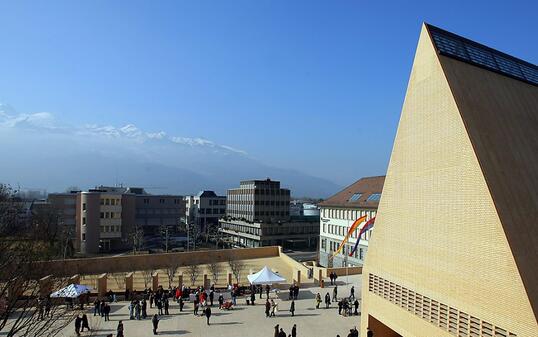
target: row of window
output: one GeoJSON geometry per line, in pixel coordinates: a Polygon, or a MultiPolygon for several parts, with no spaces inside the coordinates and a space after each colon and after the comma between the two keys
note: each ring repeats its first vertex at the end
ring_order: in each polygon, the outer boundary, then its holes
{"type": "Polygon", "coordinates": [[[322,208],[320,211],[320,216],[326,218],[340,219],[345,220],[349,220],[354,221],[362,216],[366,215],[370,218],[374,217],[376,213],[376,210],[368,210],[346,209],[334,209],[322,208]]]}
{"type": "Polygon", "coordinates": [[[225,214],[225,209],[223,208],[213,208],[215,209],[207,208],[200,208],[199,211],[200,214],[225,214]]]}
{"type": "MultiPolygon", "coordinates": [[[[326,233],[336,235],[343,236],[347,235],[348,232],[350,227],[327,224],[323,223],[322,230],[323,233],[326,233]]],[[[368,240],[371,235],[372,230],[368,230],[362,235],[362,239],[367,240],[368,240]]],[[[353,238],[357,238],[359,231],[359,229],[357,229],[351,233],[350,237],[353,238]]]]}
{"type": "Polygon", "coordinates": [[[226,200],[224,199],[210,199],[209,201],[209,205],[226,205],[226,200]]]}
{"type": "Polygon", "coordinates": [[[110,205],[114,206],[122,204],[121,203],[121,199],[117,198],[101,198],[100,201],[100,205],[110,205]]]}
{"type": "Polygon", "coordinates": [[[137,214],[181,214],[181,212],[180,210],[175,208],[155,209],[148,209],[140,208],[142,209],[137,209],[137,214]]]}
{"type": "MultiPolygon", "coordinates": [[[[338,248],[340,244],[339,242],[334,241],[323,238],[321,241],[321,250],[325,252],[331,253],[335,252],[338,248]],[[329,241],[328,250],[327,252],[327,241],[329,241]]],[[[351,257],[353,257],[360,260],[364,260],[364,256],[365,250],[362,248],[358,248],[351,257]]],[[[345,244],[340,253],[349,256],[349,254],[352,250],[354,248],[350,245],[345,244]]]]}
{"type": "Polygon", "coordinates": [[[240,201],[233,200],[229,200],[227,205],[255,205],[276,206],[282,206],[289,207],[290,204],[289,201],[261,200],[254,200],[256,201],[249,200],[238,200],[240,201]]]}
{"type": "Polygon", "coordinates": [[[100,212],[100,218],[103,219],[109,219],[121,218],[121,213],[119,212],[100,212]]]}
{"type": "MultiPolygon", "coordinates": [[[[181,199],[173,199],[173,203],[175,204],[179,204],[183,203],[183,200],[181,199]]],[[[150,204],[150,198],[144,198],[143,201],[144,204],[150,204]]],[[[166,199],[162,198],[160,198],[159,201],[160,204],[164,204],[166,203],[166,199]]]]}
{"type": "Polygon", "coordinates": [[[236,189],[234,190],[229,190],[228,193],[230,195],[253,195],[251,194],[260,195],[284,195],[282,196],[290,195],[290,191],[286,189],[253,189],[255,190],[249,189],[236,189]]]}
{"type": "MultiPolygon", "coordinates": [[[[289,216],[289,211],[256,211],[254,212],[255,216],[289,216]]],[[[242,215],[246,216],[248,215],[252,215],[252,212],[250,211],[234,210],[230,210],[229,213],[231,215],[242,215]]]]}
{"type": "Polygon", "coordinates": [[[100,226],[100,232],[103,233],[113,233],[120,232],[121,230],[121,226],[117,225],[115,226],[100,226]]]}

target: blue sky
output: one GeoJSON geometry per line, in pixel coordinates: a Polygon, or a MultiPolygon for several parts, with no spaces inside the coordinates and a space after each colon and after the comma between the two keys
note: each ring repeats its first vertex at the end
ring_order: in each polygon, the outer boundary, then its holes
{"type": "Polygon", "coordinates": [[[19,113],[49,112],[59,124],[76,126],[89,124],[123,126],[131,123],[147,132],[163,132],[183,137],[202,138],[240,150],[264,164],[300,171],[345,185],[363,176],[385,174],[422,20],[534,63],[538,63],[537,1],[390,1],[34,1],[0,1],[0,102],[11,105],[19,113]]]}

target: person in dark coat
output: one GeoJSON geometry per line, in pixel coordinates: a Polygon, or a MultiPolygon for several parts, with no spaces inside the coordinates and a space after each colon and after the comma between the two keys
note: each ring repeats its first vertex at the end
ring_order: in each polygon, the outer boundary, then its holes
{"type": "Polygon", "coordinates": [[[211,310],[209,306],[205,309],[205,314],[207,321],[207,325],[210,325],[209,321],[211,316],[211,310]]]}
{"type": "Polygon", "coordinates": [[[251,291],[251,305],[255,305],[255,292],[253,291],[251,291]]]}
{"type": "Polygon", "coordinates": [[[282,328],[280,328],[280,330],[278,334],[278,337],[287,337],[286,333],[284,332],[282,328]]]}
{"type": "Polygon", "coordinates": [[[274,337],[278,337],[279,333],[279,325],[277,325],[279,324],[275,325],[274,330],[274,337]]]}
{"type": "Polygon", "coordinates": [[[354,286],[352,286],[350,292],[350,298],[356,299],[355,298],[355,294],[354,296],[355,290],[354,286]]]}
{"type": "Polygon", "coordinates": [[[267,298],[265,305],[265,310],[266,318],[269,317],[269,316],[271,305],[268,299],[267,298]]]}
{"type": "Polygon", "coordinates": [[[117,330],[117,337],[124,337],[123,330],[124,332],[124,329],[123,324],[121,319],[118,323],[117,330]]]}
{"type": "Polygon", "coordinates": [[[267,285],[266,285],[265,289],[267,297],[268,298],[269,298],[270,288],[271,288],[269,284],[267,285]]]}
{"type": "Polygon", "coordinates": [[[222,294],[219,294],[218,300],[219,304],[219,309],[221,309],[223,305],[224,301],[224,298],[222,294]]]}
{"type": "Polygon", "coordinates": [[[97,298],[94,303],[94,316],[99,315],[100,315],[100,302],[97,298]]]}
{"type": "Polygon", "coordinates": [[[354,310],[354,315],[358,315],[358,311],[359,303],[358,299],[355,299],[354,304],[355,312],[354,310]]]}
{"type": "Polygon", "coordinates": [[[340,316],[343,308],[343,304],[342,301],[338,301],[338,313],[340,316]]]}
{"type": "Polygon", "coordinates": [[[337,299],[337,294],[338,290],[337,288],[339,287],[335,286],[333,289],[333,301],[336,301],[337,299]]]}
{"type": "Polygon", "coordinates": [[[89,332],[90,330],[88,319],[86,314],[83,314],[82,319],[82,321],[81,330],[79,331],[83,332],[85,327],[89,332]]]}
{"type": "Polygon", "coordinates": [[[142,299],[141,310],[142,308],[142,318],[145,319],[147,318],[147,303],[145,299],[142,299]]]}
{"type": "Polygon", "coordinates": [[[294,288],[294,299],[297,300],[299,293],[299,287],[297,284],[294,288]]]}
{"type": "Polygon", "coordinates": [[[103,299],[100,304],[100,311],[101,317],[104,317],[105,306],[105,302],[103,299]]]}
{"type": "Polygon", "coordinates": [[[75,320],[75,331],[78,337],[79,335],[80,337],[80,332],[82,321],[82,319],[78,314],[75,320]]]}
{"type": "Polygon", "coordinates": [[[331,299],[328,291],[325,296],[325,301],[326,309],[329,308],[329,307],[331,303],[331,299]]]}
{"type": "Polygon", "coordinates": [[[179,301],[179,305],[180,311],[181,312],[183,311],[184,303],[183,298],[180,297],[179,301]]]}
{"type": "Polygon", "coordinates": [[[213,306],[214,298],[214,291],[212,290],[210,290],[209,296],[210,302],[210,306],[213,306]]]}
{"type": "Polygon", "coordinates": [[[169,315],[169,301],[167,297],[163,299],[164,303],[164,313],[165,315],[169,315]]]}
{"type": "Polygon", "coordinates": [[[110,321],[109,316],[111,309],[110,305],[106,304],[105,303],[104,311],[105,317],[105,321],[110,321]]]}
{"type": "Polygon", "coordinates": [[[261,284],[258,288],[259,294],[259,298],[262,299],[263,290],[263,286],[261,284]]]}
{"type": "Polygon", "coordinates": [[[158,327],[159,319],[157,314],[154,314],[152,321],[153,329],[153,334],[156,335],[157,335],[157,331],[158,327]]]}
{"type": "Polygon", "coordinates": [[[374,335],[373,331],[371,331],[368,327],[367,330],[367,337],[374,337],[374,335]]]}
{"type": "Polygon", "coordinates": [[[294,324],[291,331],[291,335],[292,337],[296,337],[297,335],[297,333],[296,324],[294,324]]]}
{"type": "Polygon", "coordinates": [[[163,304],[161,300],[160,299],[156,299],[156,304],[158,311],[158,315],[163,315],[163,304]]]}
{"type": "Polygon", "coordinates": [[[295,304],[294,300],[292,300],[289,311],[291,312],[291,316],[293,317],[294,316],[295,308],[295,304]]]}

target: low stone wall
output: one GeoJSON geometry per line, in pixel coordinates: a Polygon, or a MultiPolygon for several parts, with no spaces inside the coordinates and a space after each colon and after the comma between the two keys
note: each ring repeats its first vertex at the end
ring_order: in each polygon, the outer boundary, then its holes
{"type": "Polygon", "coordinates": [[[341,267],[339,268],[326,268],[326,278],[332,272],[336,273],[337,276],[342,276],[351,275],[362,274],[362,271],[363,267],[341,267]]]}
{"type": "Polygon", "coordinates": [[[138,255],[131,255],[111,257],[101,257],[81,259],[75,259],[48,261],[40,264],[39,268],[36,268],[41,275],[34,275],[38,278],[51,274],[57,277],[62,277],[71,276],[75,274],[88,275],[94,275],[104,273],[113,273],[160,269],[165,268],[170,265],[175,264],[181,267],[196,264],[206,264],[210,262],[225,262],[231,259],[244,260],[281,256],[279,246],[271,246],[269,247],[215,250],[188,252],[156,254],[138,255]]]}

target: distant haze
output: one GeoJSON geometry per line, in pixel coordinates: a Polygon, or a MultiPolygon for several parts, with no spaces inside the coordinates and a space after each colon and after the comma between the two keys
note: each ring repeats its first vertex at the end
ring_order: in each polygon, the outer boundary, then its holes
{"type": "Polygon", "coordinates": [[[328,180],[311,176],[296,170],[272,167],[253,159],[244,151],[205,139],[181,137],[160,132],[150,132],[129,124],[123,126],[97,125],[71,126],[62,124],[49,113],[20,114],[10,106],[3,104],[0,108],[0,155],[1,161],[0,182],[7,183],[26,189],[45,189],[49,192],[60,192],[73,185],[85,189],[101,184],[145,187],[150,192],[162,194],[192,194],[204,189],[211,189],[223,195],[227,189],[239,186],[240,180],[269,178],[281,181],[283,186],[291,189],[293,196],[326,197],[338,190],[340,186],[328,180]]]}

